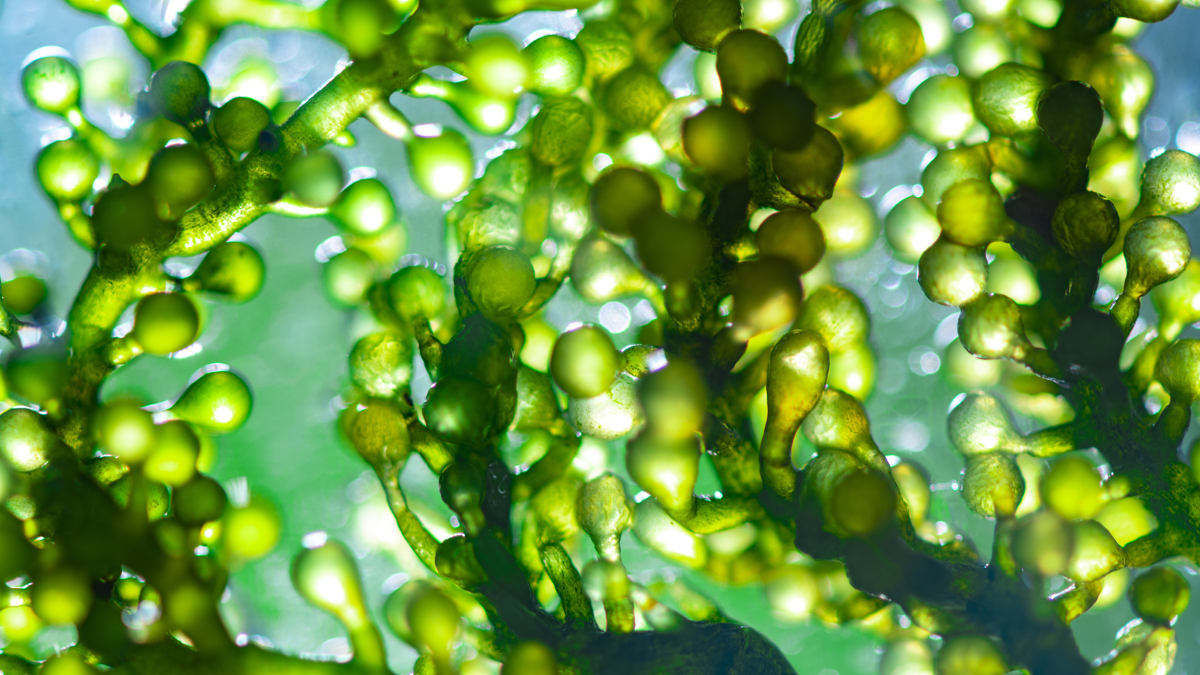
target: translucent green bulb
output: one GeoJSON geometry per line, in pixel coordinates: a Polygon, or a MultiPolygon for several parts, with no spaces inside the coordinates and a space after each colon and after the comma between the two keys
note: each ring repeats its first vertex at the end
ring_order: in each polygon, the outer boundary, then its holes
{"type": "Polygon", "coordinates": [[[423,192],[436,199],[445,200],[461,194],[473,178],[475,169],[473,155],[467,139],[457,130],[445,129],[437,136],[424,137],[418,136],[407,142],[410,173],[414,181],[423,192]]]}
{"type": "Polygon", "coordinates": [[[353,235],[369,237],[378,234],[395,221],[397,210],[390,191],[382,182],[373,177],[356,181],[345,187],[330,208],[330,214],[341,227],[353,235]]]}
{"type": "Polygon", "coordinates": [[[1082,262],[1099,267],[1103,255],[1114,243],[1119,233],[1120,219],[1115,207],[1107,198],[1093,192],[1077,192],[1064,198],[1056,209],[1051,223],[1055,239],[1065,251],[1082,262]]]}
{"type": "Polygon", "coordinates": [[[481,91],[469,81],[457,82],[435,79],[422,73],[409,89],[409,95],[417,98],[432,97],[446,102],[473,128],[482,134],[493,135],[502,134],[512,126],[516,113],[515,100],[511,94],[507,96],[497,95],[488,91],[481,91]]]}
{"type": "Polygon", "coordinates": [[[537,284],[533,267],[527,256],[518,250],[507,246],[492,246],[476,253],[468,260],[467,285],[472,299],[481,312],[492,321],[500,322],[515,317],[532,296],[537,284]]]}
{"type": "Polygon", "coordinates": [[[936,209],[945,192],[959,181],[968,179],[989,180],[992,170],[992,163],[985,144],[942,150],[938,153],[922,172],[921,181],[923,192],[921,197],[931,209],[936,209]]]}
{"type": "Polygon", "coordinates": [[[1008,665],[998,647],[988,637],[973,635],[961,635],[946,639],[937,654],[936,663],[936,675],[1003,675],[1009,671],[1008,665]]]}
{"type": "Polygon", "coordinates": [[[626,443],[626,466],[630,476],[636,484],[656,499],[668,513],[690,513],[694,497],[693,493],[699,470],[700,446],[698,436],[680,440],[658,437],[652,433],[644,433],[626,443]]]}
{"type": "Polygon", "coordinates": [[[362,459],[372,466],[382,471],[398,466],[402,466],[412,448],[406,420],[398,405],[392,400],[380,398],[368,398],[348,407],[342,414],[340,425],[349,440],[362,459]]]}
{"type": "Polygon", "coordinates": [[[1011,234],[1015,226],[1005,211],[1002,197],[990,181],[975,179],[966,179],[958,182],[946,190],[937,209],[937,216],[945,238],[955,243],[969,247],[984,247],[993,242],[1002,240],[1011,234]]]}
{"type": "Polygon", "coordinates": [[[806,299],[796,320],[795,327],[815,332],[819,335],[830,352],[839,352],[844,351],[866,340],[869,332],[870,321],[866,306],[851,290],[835,285],[824,285],[813,291],[806,299]]]}
{"type": "Polygon", "coordinates": [[[1105,108],[1117,123],[1122,133],[1130,139],[1136,139],[1140,131],[1140,116],[1153,94],[1155,81],[1153,70],[1141,56],[1123,47],[1115,47],[1112,53],[1093,61],[1086,80],[1099,92],[1105,108]]]}
{"type": "Polygon", "coordinates": [[[145,458],[156,445],[156,431],[151,414],[142,409],[136,401],[126,399],[107,403],[98,410],[93,421],[94,432],[98,443],[107,451],[127,463],[138,462],[145,458]]]}
{"type": "Polygon", "coordinates": [[[891,480],[879,471],[860,469],[849,473],[840,479],[832,492],[830,510],[838,525],[852,536],[867,536],[878,532],[893,522],[895,518],[897,505],[895,488],[891,480]]]}
{"type": "Polygon", "coordinates": [[[282,177],[283,189],[294,194],[295,198],[303,204],[316,207],[327,207],[334,203],[342,191],[345,181],[345,172],[340,162],[334,154],[327,150],[318,150],[311,153],[300,155],[285,168],[282,177]]]}
{"type": "Polygon", "coordinates": [[[954,60],[960,75],[973,79],[979,78],[1000,65],[1014,60],[1014,49],[1002,29],[994,24],[978,23],[957,36],[953,48],[954,60]]]}
{"type": "Polygon", "coordinates": [[[1142,297],[1154,287],[1173,279],[1182,273],[1190,258],[1191,249],[1187,234],[1177,222],[1167,217],[1151,217],[1137,222],[1126,235],[1124,246],[1127,270],[1122,294],[1138,298],[1142,297]]]}
{"type": "Polygon", "coordinates": [[[770,333],[791,323],[795,318],[803,298],[798,270],[787,260],[770,256],[765,256],[757,260],[740,263],[735,270],[732,287],[733,307],[731,327],[735,338],[739,340],[748,340],[759,334],[770,333]]]}
{"type": "Polygon", "coordinates": [[[0,414],[0,457],[16,472],[28,472],[36,470],[45,465],[58,442],[42,415],[29,408],[14,407],[0,414]]]}
{"type": "Polygon", "coordinates": [[[845,160],[844,150],[832,132],[818,125],[808,143],[798,150],[788,151],[777,149],[772,156],[772,168],[780,184],[787,190],[809,204],[815,209],[833,196],[834,188],[841,173],[845,160]]]}
{"type": "Polygon", "coordinates": [[[592,325],[583,325],[562,333],[556,342],[551,357],[550,371],[557,385],[572,398],[590,398],[605,392],[612,384],[620,367],[620,357],[609,336],[604,330],[592,325]]]}
{"type": "Polygon", "coordinates": [[[623,531],[632,525],[633,517],[623,484],[619,478],[609,472],[586,483],[579,493],[579,518],[582,529],[588,534],[600,555],[607,560],[615,561],[620,559],[620,537],[623,531]]]}
{"type": "Polygon", "coordinates": [[[961,141],[976,123],[969,82],[966,78],[940,74],[927,78],[913,90],[905,107],[909,124],[915,134],[930,144],[939,146],[961,141]]]}
{"type": "Polygon", "coordinates": [[[371,396],[388,398],[395,395],[399,389],[407,385],[411,378],[413,367],[413,351],[411,339],[398,337],[388,333],[382,332],[365,336],[356,343],[349,356],[349,365],[351,380],[371,396]]]}
{"type": "Polygon", "coordinates": [[[1051,75],[1031,67],[1014,63],[1004,63],[982,75],[974,92],[974,99],[977,117],[992,133],[1002,136],[1015,137],[1038,130],[1036,109],[1038,98],[1054,82],[1051,75]]]}
{"type": "Polygon", "coordinates": [[[261,255],[253,246],[242,242],[233,242],[227,241],[218,245],[207,253],[195,271],[184,282],[184,289],[190,291],[203,291],[219,295],[232,302],[239,303],[247,302],[256,297],[263,287],[265,279],[265,264],[261,255]]]}
{"type": "Polygon", "coordinates": [[[918,62],[925,55],[926,49],[920,25],[912,15],[901,7],[889,7],[872,13],[856,28],[859,51],[865,69],[881,86],[885,86],[918,62]]]}
{"type": "Polygon", "coordinates": [[[239,429],[249,417],[253,402],[250,390],[240,377],[227,370],[210,370],[190,384],[169,409],[174,417],[196,425],[213,434],[228,433],[239,429]]]}
{"type": "Polygon", "coordinates": [[[1171,395],[1173,404],[1177,398],[1186,406],[1200,398],[1200,340],[1185,338],[1172,344],[1160,355],[1155,367],[1155,377],[1171,395]]]}
{"type": "Polygon", "coordinates": [[[604,108],[610,117],[622,125],[632,130],[641,130],[650,128],[666,106],[672,101],[672,97],[656,74],[642,66],[634,65],[613,76],[606,85],[603,95],[604,108]]]}
{"type": "Polygon", "coordinates": [[[32,607],[35,613],[48,624],[59,625],[80,623],[84,620],[93,602],[93,595],[90,581],[84,572],[65,566],[60,566],[36,576],[32,594],[32,607]]]}
{"type": "Polygon", "coordinates": [[[473,447],[486,442],[491,435],[496,415],[496,401],[491,392],[477,381],[454,377],[443,377],[430,390],[424,408],[425,421],[430,431],[444,441],[473,447]]]}
{"type": "Polygon", "coordinates": [[[684,42],[702,51],[714,51],[725,36],[740,27],[742,20],[742,3],[735,0],[681,0],[673,5],[673,20],[675,28],[684,42]]]}
{"type": "Polygon", "coordinates": [[[387,285],[390,303],[393,309],[402,317],[409,319],[420,316],[430,319],[438,316],[444,307],[446,291],[442,278],[432,269],[420,265],[401,268],[393,274],[387,285]]]}
{"type": "Polygon", "coordinates": [[[585,56],[585,82],[603,82],[616,73],[631,65],[635,60],[634,38],[621,22],[613,19],[594,19],[587,21],[574,40],[585,56]]]}
{"type": "Polygon", "coordinates": [[[1082,520],[1072,524],[1074,545],[1069,564],[1064,576],[1077,581],[1087,582],[1094,581],[1127,564],[1127,557],[1124,551],[1104,526],[1092,520],[1082,520]]]}
{"type": "Polygon", "coordinates": [[[35,106],[42,110],[60,115],[64,115],[78,107],[81,91],[81,81],[77,66],[66,58],[58,56],[47,56],[34,60],[25,67],[22,74],[22,84],[26,98],[35,106]]]}
{"type": "Polygon", "coordinates": [[[171,121],[186,127],[202,123],[211,104],[210,100],[211,90],[207,77],[203,70],[196,65],[183,61],[172,61],[155,72],[150,83],[150,99],[156,112],[171,121]]]}
{"type": "Polygon", "coordinates": [[[927,56],[933,56],[941,53],[951,44],[954,34],[948,14],[943,4],[934,0],[903,0],[897,4],[910,13],[920,23],[927,56]]]}
{"type": "Polygon", "coordinates": [[[745,178],[748,170],[749,144],[751,137],[750,126],[744,115],[731,108],[722,106],[710,106],[703,111],[683,121],[683,148],[688,158],[702,170],[726,182],[734,182],[745,178]]]}
{"type": "Polygon", "coordinates": [[[1010,517],[1015,513],[1025,491],[1025,484],[1014,457],[1005,453],[989,453],[968,457],[966,471],[963,480],[963,497],[969,507],[977,514],[987,518],[1010,517]]]}
{"type": "Polygon", "coordinates": [[[914,263],[920,259],[922,253],[936,242],[941,233],[941,227],[934,212],[920,197],[910,196],[900,201],[890,210],[885,218],[885,234],[888,242],[897,258],[905,262],[914,263]]]}
{"type": "Polygon", "coordinates": [[[902,639],[889,642],[884,651],[880,665],[880,675],[934,675],[934,658],[930,649],[924,641],[909,639],[902,639]]]}
{"type": "Polygon", "coordinates": [[[248,152],[257,147],[260,133],[268,127],[271,122],[270,112],[260,101],[247,97],[236,97],[226,102],[211,115],[214,131],[229,149],[237,153],[248,152]]]}
{"type": "Polygon", "coordinates": [[[1154,23],[1164,20],[1171,15],[1180,4],[1180,0],[1117,0],[1112,6],[1113,12],[1120,17],[1125,17],[1145,23],[1154,23]]]}
{"type": "Polygon", "coordinates": [[[1174,340],[1185,327],[1200,320],[1200,261],[1193,258],[1189,260],[1183,272],[1175,279],[1155,287],[1150,294],[1155,308],[1159,315],[1159,333],[1165,340],[1174,340]]]}
{"type": "Polygon", "coordinates": [[[527,82],[528,89],[534,93],[546,96],[565,96],[575,91],[581,84],[586,65],[583,53],[577,44],[573,41],[557,35],[545,35],[528,44],[522,52],[527,64],[529,75],[527,82]]]}
{"type": "Polygon", "coordinates": [[[335,305],[345,307],[354,307],[364,303],[368,292],[375,281],[377,264],[366,252],[359,248],[352,247],[332,257],[322,268],[322,280],[326,295],[335,305]]]}
{"type": "Polygon", "coordinates": [[[174,516],[187,526],[195,526],[220,519],[224,513],[228,500],[223,488],[215,480],[203,475],[198,475],[192,480],[177,488],[173,494],[174,516]]]}
{"type": "Polygon", "coordinates": [[[791,447],[800,425],[817,404],[824,388],[829,366],[829,354],[819,335],[811,331],[793,330],[781,338],[772,350],[767,378],[767,393],[768,411],[764,434],[760,447],[760,454],[764,483],[782,497],[788,497],[792,494],[795,484],[795,473],[791,463],[791,447]]]}
{"type": "Polygon", "coordinates": [[[630,236],[638,220],[650,213],[662,208],[662,193],[657,181],[648,172],[632,167],[617,167],[602,174],[591,187],[590,198],[592,214],[598,225],[608,233],[620,236],[630,236]]]}
{"type": "Polygon", "coordinates": [[[180,421],[170,421],[156,427],[157,443],[143,463],[143,468],[148,479],[176,488],[189,482],[195,474],[201,449],[200,439],[187,423],[180,421]]]}
{"type": "Polygon", "coordinates": [[[294,558],[291,568],[291,579],[296,590],[310,603],[334,615],[351,630],[360,626],[369,620],[363,599],[360,579],[354,557],[344,545],[336,541],[330,540],[317,547],[304,549],[294,558]]]}
{"type": "Polygon", "coordinates": [[[801,275],[808,272],[819,263],[826,250],[825,236],[820,226],[808,212],[797,209],[785,209],[769,216],[762,222],[756,233],[756,243],[761,255],[768,255],[782,258],[790,262],[801,275]]]}
{"type": "Polygon", "coordinates": [[[570,277],[572,285],[587,302],[601,304],[625,296],[644,293],[656,297],[659,288],[633,261],[623,249],[605,237],[593,236],[584,239],[574,253],[571,264],[570,277]]]}
{"type": "Polygon", "coordinates": [[[528,67],[524,59],[522,59],[516,46],[509,38],[500,34],[492,34],[470,41],[464,62],[466,75],[470,83],[479,91],[491,96],[512,98],[524,88],[529,75],[528,67]]]}
{"type": "Polygon", "coordinates": [[[692,438],[702,431],[707,415],[707,388],[702,374],[694,365],[676,358],[664,368],[647,374],[641,379],[638,389],[638,397],[645,414],[649,432],[658,438],[681,440],[692,438]]]}
{"type": "Polygon", "coordinates": [[[1190,599],[1190,587],[1185,578],[1172,568],[1164,566],[1156,566],[1138,576],[1129,587],[1128,596],[1135,613],[1146,622],[1166,626],[1172,625],[1177,617],[1186,609],[1190,599]]]}
{"type": "Polygon", "coordinates": [[[947,419],[948,435],[953,446],[963,455],[969,457],[996,452],[1021,452],[1027,448],[1026,440],[1013,428],[1007,409],[992,395],[981,393],[972,393],[965,396],[950,412],[947,419]]]}
{"type": "Polygon", "coordinates": [[[556,675],[558,671],[556,658],[550,648],[540,642],[534,641],[528,641],[517,644],[509,653],[501,670],[501,675],[556,675]]]}
{"type": "Polygon", "coordinates": [[[100,167],[99,160],[87,145],[80,140],[70,139],[52,142],[40,152],[36,161],[35,168],[39,181],[48,194],[54,199],[72,202],[80,201],[92,193],[93,185],[99,175],[100,167]]]}
{"type": "Polygon", "coordinates": [[[196,340],[200,332],[200,315],[194,303],[186,294],[174,293],[154,293],[141,298],[135,309],[134,325],[131,335],[147,353],[161,355],[177,352],[191,344],[196,340]]]}
{"type": "Polygon", "coordinates": [[[1147,162],[1142,175],[1141,198],[1136,213],[1144,215],[1173,215],[1190,213],[1200,205],[1200,162],[1195,155],[1179,150],[1171,150],[1165,151],[1147,162]]]}
{"type": "Polygon", "coordinates": [[[992,359],[1001,358],[1023,361],[1033,347],[1026,338],[1019,307],[1008,297],[997,294],[987,294],[964,306],[958,324],[959,337],[967,350],[978,357],[992,359]]]}
{"type": "Polygon", "coordinates": [[[943,236],[921,254],[919,262],[918,280],[927,297],[934,302],[949,306],[963,306],[982,296],[987,285],[988,271],[985,254],[982,248],[968,247],[951,242],[943,236]]]}
{"type": "Polygon", "coordinates": [[[594,112],[591,106],[577,98],[565,97],[546,101],[529,125],[531,137],[529,146],[534,157],[543,164],[554,167],[573,164],[581,159],[592,139],[594,128],[594,112]]]}
{"type": "Polygon", "coordinates": [[[723,93],[734,105],[743,110],[748,108],[761,88],[767,83],[786,81],[788,73],[788,59],[783,47],[772,37],[762,32],[750,29],[730,31],[718,44],[716,66],[723,93]]]}

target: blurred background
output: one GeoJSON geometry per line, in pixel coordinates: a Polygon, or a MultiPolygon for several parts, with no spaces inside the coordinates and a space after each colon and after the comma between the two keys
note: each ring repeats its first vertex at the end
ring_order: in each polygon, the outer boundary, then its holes
{"type": "MultiPolygon", "coordinates": [[[[144,357],[119,370],[102,394],[131,393],[151,402],[175,398],[198,368],[221,362],[243,374],[254,392],[255,409],[244,429],[217,439],[219,454],[214,473],[229,489],[263,496],[277,506],[283,525],[278,545],[270,554],[235,571],[222,607],[230,628],[241,640],[261,642],[290,653],[338,657],[348,654],[349,644],[333,619],[305,603],[291,587],[287,568],[305,533],[322,531],[347,543],[360,559],[369,605],[379,614],[385,596],[421,569],[400,539],[373,474],[336,436],[339,392],[347,385],[346,354],[366,325],[352,313],[338,310],[325,300],[320,280],[321,246],[338,232],[323,219],[293,220],[268,215],[238,234],[261,249],[267,262],[266,288],[255,301],[239,307],[211,304],[200,350],[184,358],[144,357]]],[[[958,391],[944,380],[947,349],[956,334],[956,311],[927,301],[917,284],[914,266],[892,260],[882,234],[882,215],[917,184],[931,148],[909,137],[889,156],[862,164],[858,192],[875,212],[877,237],[865,253],[835,265],[836,280],[856,291],[872,311],[872,344],[879,359],[877,387],[867,402],[875,438],[885,453],[915,460],[932,474],[934,488],[932,519],[949,523],[989,554],[992,524],[969,512],[956,492],[964,463],[949,447],[944,424],[947,410],[958,391]]],[[[90,255],[73,242],[33,176],[32,161],[42,145],[69,135],[62,120],[29,107],[20,90],[21,66],[33,51],[49,47],[65,50],[84,68],[85,111],[94,124],[119,137],[133,124],[133,95],[148,81],[148,67],[119,30],[58,0],[0,0],[0,256],[0,276],[15,264],[34,265],[50,280],[52,315],[64,316],[90,264],[90,255]]],[[[347,63],[343,48],[319,35],[238,27],[226,31],[205,62],[217,104],[237,93],[268,102],[305,99],[347,63]]],[[[722,588],[648,553],[628,534],[625,561],[634,577],[645,580],[675,575],[714,598],[727,614],[766,633],[804,674],[843,675],[878,672],[876,640],[857,628],[830,629],[813,620],[794,624],[773,616],[760,585],[722,588]]],[[[1145,27],[1133,45],[1154,65],[1158,82],[1141,134],[1143,160],[1166,147],[1200,152],[1200,52],[1194,48],[1200,13],[1181,8],[1166,22],[1145,27]]],[[[358,146],[335,150],[354,178],[375,174],[392,189],[408,229],[408,252],[444,262],[442,204],[420,193],[408,177],[404,147],[361,120],[351,125],[358,146]]],[[[577,320],[604,324],[621,347],[635,341],[638,327],[653,317],[634,300],[597,307],[585,304],[567,285],[545,315],[558,328],[577,320]]],[[[394,96],[391,100],[415,123],[442,123],[470,136],[480,168],[510,141],[474,135],[441,101],[394,96]]],[[[1110,650],[1115,632],[1133,617],[1125,602],[1087,614],[1074,625],[1085,657],[1096,658],[1110,650]]],[[[520,44],[547,31],[572,36],[583,24],[575,12],[537,12],[476,31],[504,31],[520,44]]],[[[412,461],[402,478],[407,490],[433,529],[449,529],[449,513],[438,500],[436,480],[420,461],[412,461]]],[[[132,15],[165,35],[187,0],[128,0],[132,15]]],[[[1200,662],[1200,609],[1193,609],[1180,621],[1177,674],[1200,662]]],[[[685,46],[667,66],[663,77],[676,95],[697,92],[692,65],[697,53],[685,46]]],[[[416,653],[388,633],[392,667],[408,673],[416,653]]],[[[922,78],[944,70],[948,56],[923,62],[901,86],[909,92],[922,78]]],[[[60,629],[43,634],[36,646],[45,656],[75,640],[60,629]]],[[[595,443],[590,449],[624,475],[621,451],[595,443]]],[[[413,393],[421,401],[430,381],[418,364],[413,393]]],[[[796,19],[776,33],[790,51],[796,19]]],[[[1182,220],[1193,236],[1200,221],[1193,215],[1182,220]]],[[[533,101],[525,101],[517,121],[527,118],[533,101]]],[[[1035,427],[1031,419],[1019,418],[1023,432],[1035,427]]],[[[961,18],[953,23],[958,31],[971,24],[961,18]]],[[[950,17],[960,13],[947,1],[950,17]]]]}

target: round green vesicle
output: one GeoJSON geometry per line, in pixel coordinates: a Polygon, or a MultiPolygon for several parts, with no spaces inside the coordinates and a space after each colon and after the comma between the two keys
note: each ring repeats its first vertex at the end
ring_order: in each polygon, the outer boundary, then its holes
{"type": "Polygon", "coordinates": [[[626,127],[636,130],[649,128],[666,106],[672,101],[672,97],[655,73],[641,66],[635,65],[616,74],[608,83],[604,91],[604,108],[611,117],[626,127]]]}
{"type": "Polygon", "coordinates": [[[547,101],[530,124],[531,135],[530,146],[533,156],[542,163],[552,167],[572,164],[581,158],[592,138],[593,132],[593,110],[588,104],[576,98],[560,98],[547,101]]]}
{"type": "Polygon", "coordinates": [[[430,389],[423,411],[428,429],[441,439],[451,443],[473,446],[483,443],[490,437],[496,414],[496,403],[492,394],[481,383],[457,377],[447,377],[440,380],[430,389]]]}
{"type": "Polygon", "coordinates": [[[561,334],[555,344],[551,355],[550,370],[555,382],[572,398],[588,399],[604,393],[612,384],[620,367],[620,356],[607,333],[600,328],[592,325],[582,325],[561,334]]]}
{"type": "Polygon", "coordinates": [[[776,39],[762,32],[750,29],[732,31],[718,44],[716,66],[723,93],[742,109],[747,108],[763,86],[771,82],[782,82],[787,79],[788,61],[786,53],[776,39]]]}
{"type": "Polygon", "coordinates": [[[740,27],[742,19],[742,5],[738,0],[679,0],[673,4],[673,23],[683,41],[699,50],[714,51],[726,35],[740,27]]]}
{"type": "Polygon", "coordinates": [[[283,172],[282,180],[284,191],[293,193],[296,199],[306,205],[318,207],[331,206],[340,195],[345,181],[345,174],[341,163],[333,153],[327,150],[319,150],[308,154],[299,156],[291,162],[283,172]]]}
{"type": "Polygon", "coordinates": [[[501,321],[514,317],[532,296],[537,284],[533,267],[526,255],[515,249],[507,246],[493,246],[478,252],[471,258],[467,279],[468,289],[475,304],[485,316],[494,321],[501,321]]]}
{"type": "Polygon", "coordinates": [[[382,332],[365,336],[356,343],[349,356],[349,364],[351,380],[371,396],[388,397],[395,395],[401,387],[406,386],[411,378],[413,367],[413,352],[411,340],[382,332]]]}
{"type": "Polygon", "coordinates": [[[441,276],[431,268],[418,265],[402,268],[394,273],[387,283],[388,295],[392,308],[402,317],[410,319],[419,316],[431,319],[439,315],[445,304],[446,288],[441,276]]]}
{"type": "Polygon", "coordinates": [[[151,161],[146,182],[153,194],[158,207],[160,217],[169,220],[177,219],[186,211],[212,192],[215,185],[215,178],[212,168],[203,152],[193,144],[169,146],[157,153],[151,161]]]}
{"type": "Polygon", "coordinates": [[[362,304],[375,281],[377,265],[366,252],[358,248],[351,248],[332,257],[322,268],[323,285],[327,296],[334,304],[344,307],[353,307],[362,304]]]}
{"type": "Polygon", "coordinates": [[[77,66],[69,59],[59,56],[47,56],[37,59],[25,66],[22,75],[22,84],[26,98],[35,106],[44,111],[62,115],[78,106],[81,93],[81,81],[77,66]]]}
{"type": "Polygon", "coordinates": [[[100,164],[98,159],[88,146],[80,140],[68,139],[49,144],[40,152],[36,161],[35,169],[41,184],[48,194],[54,199],[73,202],[81,200],[90,194],[100,171],[100,164]]]}
{"type": "Polygon", "coordinates": [[[444,129],[439,136],[413,138],[408,142],[407,147],[411,176],[420,189],[428,195],[437,199],[449,199],[462,193],[474,176],[474,161],[469,143],[461,133],[452,129],[444,129]]]}
{"type": "Polygon", "coordinates": [[[212,114],[212,121],[215,132],[230,150],[238,153],[247,152],[257,147],[259,135],[271,122],[270,112],[260,101],[247,97],[236,97],[226,102],[212,114]]]}
{"type": "Polygon", "coordinates": [[[160,215],[152,190],[146,185],[131,185],[123,184],[111,187],[99,196],[93,208],[92,224],[98,244],[120,251],[127,251],[140,244],[161,238],[170,232],[171,227],[160,215]]]}
{"type": "Polygon", "coordinates": [[[147,353],[161,355],[169,354],[180,350],[194,342],[200,332],[200,318],[196,306],[186,294],[170,293],[154,293],[146,296],[139,301],[135,310],[134,326],[131,335],[147,353]]]}
{"type": "Polygon", "coordinates": [[[193,526],[220,519],[225,510],[228,500],[224,490],[218,482],[207,476],[200,475],[174,490],[173,501],[175,515],[183,524],[193,526]]]}
{"type": "Polygon", "coordinates": [[[533,41],[525,47],[522,53],[528,65],[529,76],[526,84],[529,90],[537,94],[553,97],[569,95],[577,89],[582,81],[586,66],[583,53],[575,42],[557,35],[545,35],[533,41]]]}
{"type": "Polygon", "coordinates": [[[174,417],[193,424],[213,434],[231,432],[241,427],[250,415],[253,402],[250,390],[242,379],[228,370],[213,370],[203,374],[188,386],[181,396],[173,403],[169,410],[174,417]]]}
{"type": "Polygon", "coordinates": [[[108,402],[97,411],[93,424],[96,440],[105,451],[128,463],[140,461],[151,451],[156,442],[156,433],[151,415],[140,407],[136,401],[126,399],[108,402]]]}
{"type": "Polygon", "coordinates": [[[648,214],[661,207],[662,195],[658,183],[648,173],[633,167],[619,167],[602,174],[591,187],[591,208],[594,219],[601,228],[614,235],[625,236],[632,234],[635,223],[648,214]]]}
{"type": "Polygon", "coordinates": [[[702,170],[726,182],[735,182],[745,178],[748,171],[749,145],[751,138],[751,129],[746,117],[732,108],[721,106],[710,106],[696,115],[684,120],[682,130],[683,149],[689,159],[702,170]]]}
{"type": "Polygon", "coordinates": [[[189,126],[203,121],[210,105],[211,87],[203,70],[195,64],[182,61],[172,61],[155,72],[150,83],[150,100],[156,112],[171,121],[184,126],[189,126]]]}
{"type": "Polygon", "coordinates": [[[875,12],[868,16],[857,29],[859,52],[866,70],[880,85],[886,85],[918,62],[926,53],[925,43],[920,24],[911,14],[901,7],[888,7],[875,12]]]}
{"type": "Polygon", "coordinates": [[[369,237],[377,234],[394,222],[397,212],[396,205],[388,188],[376,178],[368,178],[356,181],[345,187],[330,208],[330,214],[341,227],[352,234],[369,237]]]}
{"type": "Polygon", "coordinates": [[[39,469],[47,463],[54,447],[59,441],[54,435],[44,417],[30,408],[14,407],[0,414],[0,459],[16,472],[29,472],[39,469]]]}
{"type": "Polygon", "coordinates": [[[965,78],[939,74],[924,80],[911,94],[905,109],[911,129],[922,139],[934,145],[941,145],[961,141],[967,134],[976,122],[971,96],[970,84],[965,78]]]}
{"type": "Polygon", "coordinates": [[[257,296],[264,284],[265,274],[265,264],[261,255],[254,247],[242,242],[227,241],[220,244],[207,253],[193,274],[186,279],[184,287],[188,290],[200,290],[222,296],[230,301],[238,303],[247,302],[257,296]]]}

